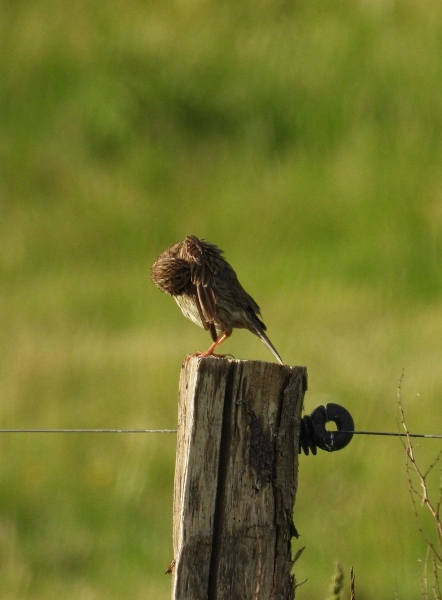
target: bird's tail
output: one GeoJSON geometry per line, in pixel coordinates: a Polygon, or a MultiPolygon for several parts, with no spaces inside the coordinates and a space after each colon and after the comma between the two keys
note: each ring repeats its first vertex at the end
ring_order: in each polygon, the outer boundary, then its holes
{"type": "Polygon", "coordinates": [[[284,366],[284,363],[281,358],[279,354],[267,336],[262,326],[261,326],[256,323],[255,324],[255,331],[256,333],[267,347],[272,353],[280,364],[284,366]]]}

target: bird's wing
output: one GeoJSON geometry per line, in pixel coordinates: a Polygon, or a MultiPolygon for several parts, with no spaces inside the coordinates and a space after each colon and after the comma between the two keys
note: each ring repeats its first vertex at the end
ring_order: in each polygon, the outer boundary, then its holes
{"type": "Polygon", "coordinates": [[[213,279],[214,275],[210,265],[210,260],[206,253],[204,248],[198,239],[193,236],[189,236],[186,240],[182,253],[183,257],[190,262],[191,268],[191,282],[195,285],[197,298],[196,301],[198,310],[205,329],[209,329],[211,324],[214,322],[216,315],[216,298],[213,286],[213,279]]]}
{"type": "Polygon", "coordinates": [[[266,326],[259,317],[259,307],[257,305],[252,299],[253,304],[249,308],[250,322],[255,333],[263,342],[267,347],[273,354],[280,364],[284,364],[279,354],[266,334],[266,326]],[[254,310],[257,306],[258,310],[254,310]]]}
{"type": "Polygon", "coordinates": [[[244,290],[243,289],[245,302],[247,306],[247,309],[250,311],[257,317],[261,324],[264,330],[266,330],[266,327],[263,322],[259,319],[260,313],[260,308],[253,298],[244,290]]]}
{"type": "Polygon", "coordinates": [[[267,328],[263,322],[260,317],[260,308],[251,296],[245,292],[244,292],[247,304],[247,310],[250,316],[250,322],[255,333],[263,342],[267,347],[273,354],[280,364],[284,364],[279,354],[268,337],[265,332],[267,328]]]}

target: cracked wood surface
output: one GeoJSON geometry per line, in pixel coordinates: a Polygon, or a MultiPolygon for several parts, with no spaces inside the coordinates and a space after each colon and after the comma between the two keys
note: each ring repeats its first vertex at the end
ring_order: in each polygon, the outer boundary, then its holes
{"type": "Polygon", "coordinates": [[[172,590],[172,600],[259,600],[263,599],[290,600],[294,598],[295,584],[292,568],[291,539],[295,532],[292,516],[297,486],[299,426],[304,394],[307,386],[307,375],[305,367],[292,367],[266,362],[194,357],[184,363],[181,371],[174,497],[173,541],[175,561],[172,590]]]}

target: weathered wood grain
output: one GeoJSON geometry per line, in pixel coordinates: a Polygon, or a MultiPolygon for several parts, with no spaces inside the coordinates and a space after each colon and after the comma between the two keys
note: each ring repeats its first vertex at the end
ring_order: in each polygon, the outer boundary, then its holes
{"type": "Polygon", "coordinates": [[[291,538],[295,531],[292,519],[297,483],[299,422],[307,378],[306,368],[282,366],[273,363],[212,358],[192,358],[183,364],[181,373],[174,499],[174,528],[173,537],[175,561],[172,596],[173,600],[241,600],[264,599],[287,600],[294,598],[294,579],[292,575],[291,538]]]}

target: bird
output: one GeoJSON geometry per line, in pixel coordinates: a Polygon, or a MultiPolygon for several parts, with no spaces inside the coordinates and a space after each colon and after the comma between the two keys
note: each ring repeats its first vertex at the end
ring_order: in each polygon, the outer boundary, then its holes
{"type": "Polygon", "coordinates": [[[213,343],[206,352],[198,352],[190,356],[212,357],[222,357],[226,355],[215,354],[215,349],[231,335],[234,328],[246,329],[258,336],[272,353],[280,364],[284,364],[279,354],[265,333],[266,327],[261,318],[259,306],[241,285],[234,270],[223,256],[223,251],[214,244],[190,234],[183,240],[171,246],[159,255],[151,269],[151,281],[162,291],[172,296],[180,308],[184,316],[210,333],[213,343]]]}

